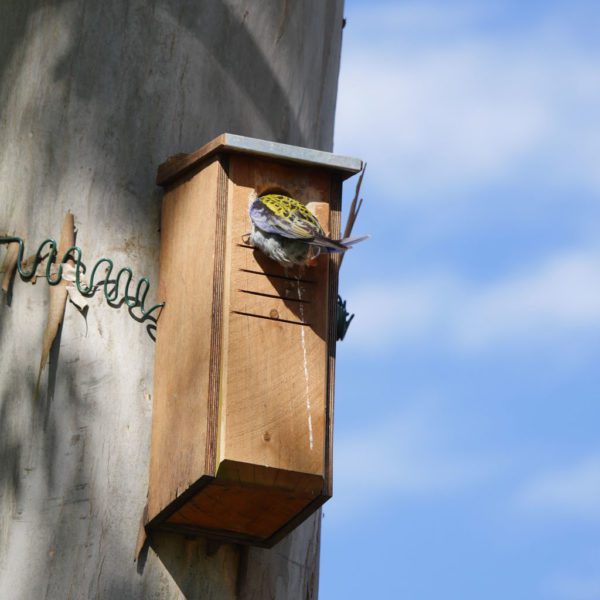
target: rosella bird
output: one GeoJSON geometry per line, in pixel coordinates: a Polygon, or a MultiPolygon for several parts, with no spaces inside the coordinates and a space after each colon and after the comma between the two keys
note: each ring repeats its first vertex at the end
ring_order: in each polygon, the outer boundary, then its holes
{"type": "Polygon", "coordinates": [[[285,267],[296,265],[306,265],[322,251],[329,252],[345,252],[354,244],[367,238],[368,236],[335,240],[326,236],[323,229],[315,215],[299,201],[285,195],[272,193],[264,195],[254,200],[249,209],[249,213],[253,226],[249,238],[252,245],[259,249],[270,258],[285,267]]]}

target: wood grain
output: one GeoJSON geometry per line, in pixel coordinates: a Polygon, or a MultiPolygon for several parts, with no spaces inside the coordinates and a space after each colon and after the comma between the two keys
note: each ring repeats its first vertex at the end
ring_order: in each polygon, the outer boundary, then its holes
{"type": "Polygon", "coordinates": [[[217,220],[217,188],[220,165],[215,160],[193,177],[172,189],[164,197],[162,214],[159,295],[166,302],[158,324],[155,363],[155,379],[148,514],[150,520],[205,473],[211,345],[211,332],[213,328],[212,300],[215,264],[214,257],[217,220]]]}
{"type": "Polygon", "coordinates": [[[167,524],[174,525],[183,524],[205,530],[236,532],[242,532],[244,536],[265,540],[269,538],[321,493],[323,484],[322,477],[300,473],[287,473],[285,477],[280,470],[226,461],[226,468],[229,472],[229,477],[222,474],[168,519],[167,524]]]}
{"type": "MultiPolygon", "coordinates": [[[[327,369],[327,384],[328,388],[325,420],[327,429],[326,434],[325,457],[325,488],[324,493],[331,497],[333,493],[333,453],[335,386],[335,368],[337,333],[337,304],[339,273],[342,256],[334,254],[329,255],[330,269],[328,304],[328,346],[327,369]]],[[[340,237],[341,226],[342,181],[334,176],[331,181],[330,206],[330,218],[333,237],[340,237]]]]}
{"type": "Polygon", "coordinates": [[[295,471],[322,475],[324,466],[327,347],[327,303],[329,266],[326,256],[319,257],[316,268],[286,270],[241,243],[250,226],[248,207],[253,198],[272,189],[279,189],[307,204],[317,215],[325,228],[329,229],[329,174],[319,170],[294,167],[250,157],[231,155],[229,173],[233,187],[229,239],[231,251],[230,276],[230,308],[228,319],[227,362],[230,366],[224,374],[226,394],[223,400],[221,432],[221,458],[295,471]],[[288,297],[276,297],[287,289],[288,297]]]}
{"type": "Polygon", "coordinates": [[[314,267],[284,269],[247,244],[246,234],[250,231],[249,205],[256,196],[272,190],[282,191],[305,203],[317,216],[326,231],[339,235],[339,185],[332,185],[332,174],[325,170],[236,154],[220,155],[187,171],[169,186],[163,206],[160,293],[167,303],[158,327],[151,473],[148,517],[150,527],[200,533],[268,546],[303,521],[330,496],[333,374],[337,280],[337,263],[328,255],[319,256],[314,267]]]}
{"type": "Polygon", "coordinates": [[[171,156],[169,159],[160,165],[157,172],[156,184],[165,187],[179,180],[191,171],[195,169],[209,157],[213,155],[223,144],[226,136],[222,134],[209,142],[194,152],[188,154],[182,153],[171,156]]]}
{"type": "MultiPolygon", "coordinates": [[[[221,360],[223,336],[224,290],[224,282],[226,262],[226,258],[229,254],[226,247],[226,236],[228,220],[228,178],[226,173],[227,157],[217,161],[216,204],[213,262],[213,272],[211,310],[211,316],[209,372],[209,386],[207,400],[206,426],[207,430],[205,456],[205,474],[214,475],[216,467],[216,460],[218,433],[219,391],[221,376],[221,360]]],[[[210,197],[205,201],[212,202],[210,197]]]]}

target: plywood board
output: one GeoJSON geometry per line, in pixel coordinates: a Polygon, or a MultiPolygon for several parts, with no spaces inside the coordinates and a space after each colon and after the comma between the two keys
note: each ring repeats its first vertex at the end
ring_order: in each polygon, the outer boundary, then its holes
{"type": "Polygon", "coordinates": [[[283,473],[273,469],[226,461],[228,476],[220,476],[205,487],[169,518],[165,526],[173,528],[185,526],[187,531],[211,531],[216,534],[233,536],[237,534],[242,539],[252,539],[259,543],[266,541],[318,497],[322,491],[323,480],[319,476],[288,472],[283,473]]]}
{"type": "Polygon", "coordinates": [[[221,167],[218,162],[213,162],[193,177],[168,191],[163,202],[161,234],[160,296],[166,302],[158,324],[155,364],[155,379],[150,480],[149,515],[151,519],[205,473],[205,452],[207,440],[207,420],[209,395],[213,289],[215,239],[217,226],[217,189],[221,167]]]}
{"type": "Polygon", "coordinates": [[[314,474],[323,475],[326,425],[325,421],[327,389],[327,319],[329,260],[326,255],[320,256],[315,267],[303,269],[284,269],[244,243],[245,235],[251,230],[247,207],[256,196],[271,191],[284,192],[305,203],[318,217],[325,229],[329,229],[329,200],[331,175],[323,171],[233,155],[229,162],[230,192],[230,225],[228,233],[229,261],[229,312],[227,316],[227,340],[224,346],[219,458],[314,474]]]}

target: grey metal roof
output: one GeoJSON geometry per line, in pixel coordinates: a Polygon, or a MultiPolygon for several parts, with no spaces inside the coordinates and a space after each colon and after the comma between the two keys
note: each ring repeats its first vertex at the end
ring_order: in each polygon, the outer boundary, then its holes
{"type": "Polygon", "coordinates": [[[298,163],[326,168],[337,171],[345,178],[359,172],[362,168],[363,164],[360,159],[308,148],[285,144],[228,133],[224,133],[196,151],[189,154],[176,156],[161,165],[158,172],[157,181],[158,185],[167,185],[196,164],[215,154],[225,152],[238,152],[298,163]]]}

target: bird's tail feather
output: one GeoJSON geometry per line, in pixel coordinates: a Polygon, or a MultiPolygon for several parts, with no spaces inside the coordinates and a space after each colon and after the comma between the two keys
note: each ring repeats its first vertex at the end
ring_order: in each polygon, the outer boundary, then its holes
{"type": "Polygon", "coordinates": [[[339,242],[348,247],[351,247],[358,243],[366,240],[370,238],[372,236],[368,235],[365,235],[361,236],[347,237],[340,240],[341,241],[339,242]]]}
{"type": "Polygon", "coordinates": [[[310,241],[311,245],[317,246],[327,252],[344,252],[349,249],[354,245],[369,238],[371,236],[367,235],[366,236],[352,237],[344,238],[340,240],[335,240],[325,237],[316,237],[310,241]]]}

